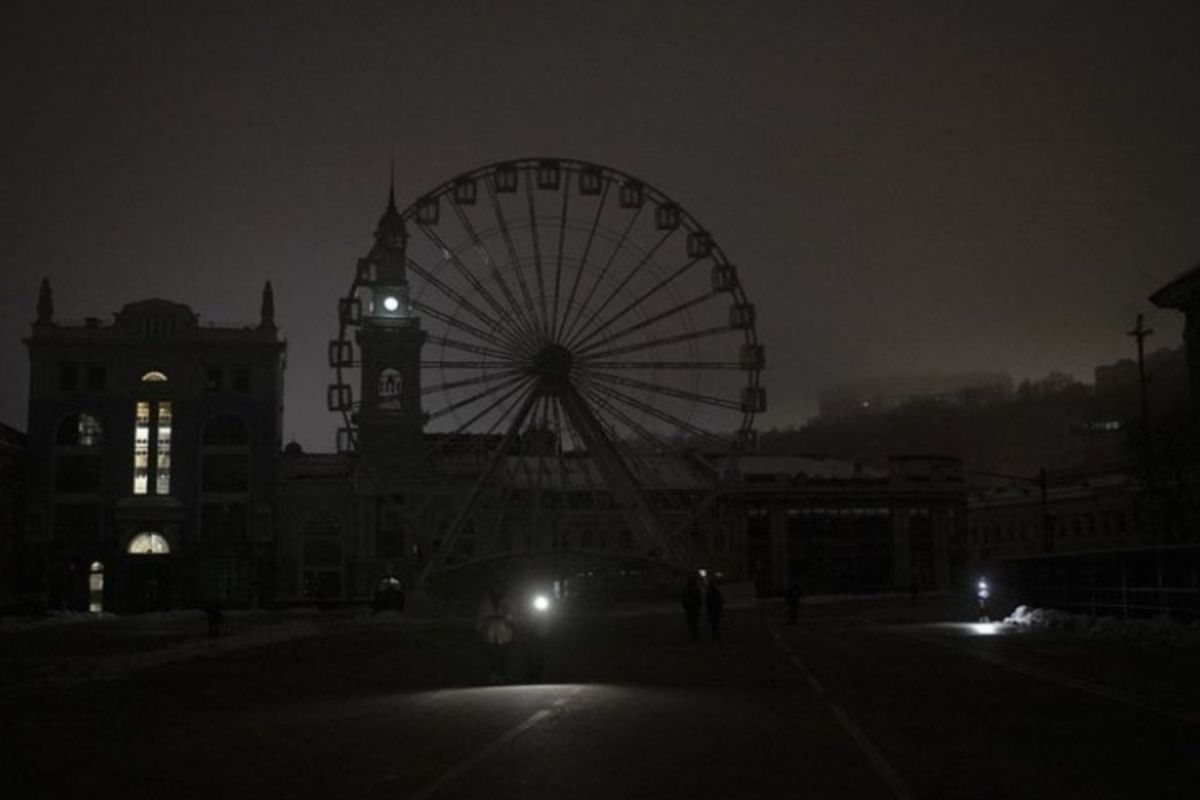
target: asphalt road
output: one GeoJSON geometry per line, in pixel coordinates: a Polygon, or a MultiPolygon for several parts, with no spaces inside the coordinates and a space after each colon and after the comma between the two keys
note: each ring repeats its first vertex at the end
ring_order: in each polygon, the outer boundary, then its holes
{"type": "MultiPolygon", "coordinates": [[[[120,797],[129,798],[600,798],[1193,798],[1200,783],[1200,659],[1195,652],[1153,652],[1037,634],[997,635],[973,625],[914,622],[912,613],[867,606],[806,610],[800,625],[789,626],[772,610],[734,610],[724,622],[722,642],[688,642],[681,618],[672,614],[578,617],[562,621],[551,639],[548,683],[488,685],[484,657],[468,623],[393,622],[141,671],[124,678],[65,688],[34,687],[4,696],[0,794],[12,798],[120,797]]],[[[519,651],[508,664],[514,679],[524,671],[519,651]]]]}

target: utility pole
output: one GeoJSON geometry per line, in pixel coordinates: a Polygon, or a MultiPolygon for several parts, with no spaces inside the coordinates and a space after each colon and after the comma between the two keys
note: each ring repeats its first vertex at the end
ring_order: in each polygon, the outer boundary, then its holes
{"type": "Polygon", "coordinates": [[[1136,342],[1141,414],[1141,420],[1144,436],[1148,436],[1149,427],[1148,378],[1145,368],[1144,340],[1155,332],[1151,329],[1145,328],[1143,314],[1139,313],[1136,318],[1136,323],[1134,329],[1128,332],[1128,336],[1135,338],[1136,342]]]}
{"type": "Polygon", "coordinates": [[[1151,533],[1153,541],[1158,542],[1162,536],[1159,527],[1161,523],[1156,488],[1157,478],[1152,449],[1148,395],[1148,378],[1145,367],[1144,341],[1154,331],[1145,327],[1143,315],[1138,313],[1134,328],[1126,334],[1136,340],[1141,422],[1141,446],[1151,524],[1153,529],[1151,533]]]}

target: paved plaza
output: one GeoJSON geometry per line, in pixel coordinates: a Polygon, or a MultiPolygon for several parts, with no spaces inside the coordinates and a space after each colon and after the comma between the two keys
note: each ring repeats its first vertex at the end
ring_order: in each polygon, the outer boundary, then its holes
{"type": "Polygon", "coordinates": [[[917,607],[899,599],[804,606],[798,625],[788,625],[778,604],[735,608],[724,620],[722,642],[689,642],[681,614],[666,606],[564,614],[551,635],[546,683],[524,684],[522,652],[511,653],[508,685],[489,684],[486,660],[468,619],[432,621],[352,612],[232,615],[221,640],[207,640],[200,614],[110,620],[0,632],[0,707],[7,743],[0,758],[9,797],[288,798],[1072,798],[1193,797],[1200,778],[1200,652],[1193,648],[978,625],[952,604],[925,597],[917,607]]]}

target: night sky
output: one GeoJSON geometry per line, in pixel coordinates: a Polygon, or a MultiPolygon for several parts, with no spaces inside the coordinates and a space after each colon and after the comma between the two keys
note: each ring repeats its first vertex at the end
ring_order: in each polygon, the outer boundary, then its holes
{"type": "MultiPolygon", "coordinates": [[[[393,157],[400,205],[460,172],[508,157],[559,155],[611,165],[661,187],[700,220],[738,265],[767,347],[770,409],[759,427],[799,424],[816,411],[816,393],[827,383],[856,377],[917,371],[1002,369],[1018,380],[1060,369],[1090,381],[1093,366],[1133,354],[1126,332],[1151,292],[1200,260],[1200,14],[1195,2],[679,2],[235,2],[143,3],[125,1],[7,5],[0,44],[5,89],[0,114],[0,234],[5,245],[0,300],[0,421],[25,428],[28,367],[24,347],[41,277],[51,278],[59,318],[104,317],[137,298],[162,297],[187,303],[206,321],[254,323],[264,280],[274,284],[278,319],[289,342],[284,434],[311,449],[331,450],[337,419],[325,411],[325,343],[337,334],[336,311],[386,200],[389,159],[393,157]]],[[[1174,313],[1153,312],[1151,346],[1177,346],[1182,322],[1174,313]]]]}

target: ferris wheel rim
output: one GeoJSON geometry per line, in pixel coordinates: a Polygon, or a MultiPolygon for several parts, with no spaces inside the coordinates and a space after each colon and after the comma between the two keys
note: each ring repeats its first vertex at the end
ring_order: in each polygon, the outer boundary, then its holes
{"type": "MultiPolygon", "coordinates": [[[[551,164],[563,173],[578,174],[588,173],[599,178],[606,193],[614,186],[637,185],[643,194],[643,204],[658,207],[669,205],[679,213],[679,229],[707,237],[710,248],[707,256],[716,266],[733,267],[722,247],[694,215],[656,185],[624,171],[580,159],[560,157],[527,157],[493,162],[472,168],[438,184],[398,212],[405,225],[428,235],[427,226],[419,220],[421,204],[449,196],[451,208],[462,211],[452,192],[466,181],[485,181],[505,169],[526,174],[551,164]]],[[[636,348],[626,346],[590,353],[584,351],[579,358],[582,363],[593,362],[593,367],[619,369],[612,357],[625,355],[636,348]],[[606,355],[608,360],[595,360],[606,355]]],[[[748,368],[728,362],[719,367],[737,369],[744,375],[746,386],[758,388],[761,384],[761,368],[748,368]]],[[[745,345],[759,346],[757,325],[751,324],[740,329],[737,335],[745,345]]],[[[756,411],[743,409],[740,422],[733,431],[736,436],[751,431],[756,411]]],[[[341,411],[350,437],[357,436],[353,401],[341,411]]],[[[739,279],[726,290],[736,303],[749,304],[744,286],[739,279]]],[[[349,332],[357,325],[339,313],[338,342],[349,342],[349,332]]],[[[346,297],[355,297],[367,283],[357,271],[346,297]]],[[[336,368],[339,384],[346,384],[344,370],[352,367],[339,362],[336,368]]],[[[698,361],[690,365],[698,370],[713,367],[713,362],[698,361]]],[[[647,367],[671,368],[660,362],[646,362],[647,367]]],[[[584,331],[595,317],[594,313],[580,329],[584,331]]],[[[497,366],[498,362],[489,362],[489,368],[497,366]]],[[[575,275],[583,275],[583,265],[575,275]]],[[[443,337],[443,349],[448,337],[443,337]]],[[[532,223],[536,227],[536,216],[532,223]]]]}

